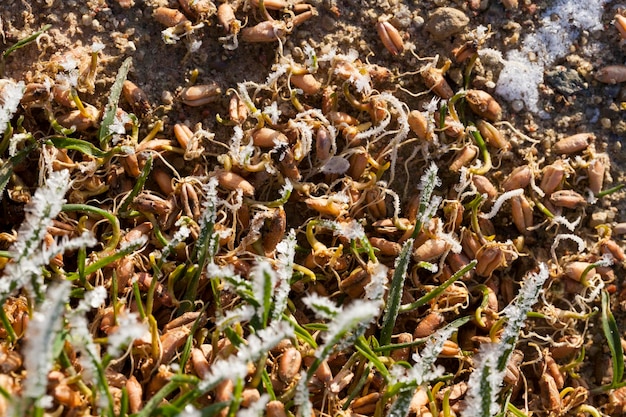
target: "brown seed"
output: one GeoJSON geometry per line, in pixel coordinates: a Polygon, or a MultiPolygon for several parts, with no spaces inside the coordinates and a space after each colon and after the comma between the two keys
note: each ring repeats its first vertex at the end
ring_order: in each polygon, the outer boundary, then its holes
{"type": "Polygon", "coordinates": [[[447,65],[440,69],[429,65],[425,70],[421,71],[421,75],[424,81],[425,85],[437,95],[443,99],[450,99],[454,94],[454,92],[443,75],[447,69],[447,65]]]}
{"type": "Polygon", "coordinates": [[[336,126],[340,127],[344,127],[344,125],[352,126],[356,126],[360,123],[358,119],[344,112],[335,111],[331,111],[327,113],[328,119],[336,126]]]}
{"type": "Polygon", "coordinates": [[[274,42],[285,36],[287,32],[284,26],[283,26],[276,21],[265,21],[251,27],[246,27],[241,30],[241,39],[246,42],[259,43],[274,42]]]}
{"type": "Polygon", "coordinates": [[[303,74],[301,75],[292,75],[290,79],[293,84],[294,85],[302,90],[305,94],[310,95],[315,95],[320,91],[321,87],[321,83],[311,74],[303,74]]]}
{"type": "Polygon", "coordinates": [[[472,176],[472,182],[480,194],[486,194],[489,200],[492,200],[496,198],[498,194],[497,188],[493,185],[489,179],[481,175],[476,174],[472,176]]]}
{"type": "Polygon", "coordinates": [[[543,172],[543,177],[541,182],[540,187],[547,195],[551,194],[560,186],[565,175],[565,168],[563,163],[561,160],[557,160],[557,161],[550,165],[544,167],[543,172]]]}
{"type": "Polygon", "coordinates": [[[173,128],[174,134],[179,144],[183,149],[187,149],[193,138],[193,133],[190,128],[186,125],[181,123],[176,123],[173,128]]]}
{"type": "Polygon", "coordinates": [[[279,242],[283,239],[286,229],[286,224],[287,224],[285,211],[281,206],[272,211],[271,217],[267,218],[264,223],[262,238],[263,242],[263,248],[266,256],[271,256],[279,242]]]}
{"type": "Polygon", "coordinates": [[[266,406],[266,417],[287,417],[284,406],[283,402],[276,400],[272,401],[269,401],[266,406]]]}
{"type": "Polygon", "coordinates": [[[614,17],[614,24],[615,26],[618,30],[622,39],[626,39],[626,17],[623,16],[617,13],[614,17]]]}
{"type": "MultiPolygon", "coordinates": [[[[408,361],[410,356],[411,351],[411,347],[406,347],[402,348],[391,350],[390,357],[396,361],[408,361]]],[[[413,336],[409,333],[404,332],[397,335],[396,343],[398,344],[409,343],[413,341],[413,336]]]]}
{"type": "Polygon", "coordinates": [[[553,377],[549,374],[545,372],[541,374],[539,381],[541,396],[542,403],[546,410],[550,410],[561,411],[561,398],[559,394],[559,391],[553,377]]]}
{"type": "Polygon", "coordinates": [[[100,112],[96,107],[86,103],[84,104],[87,115],[84,115],[81,111],[77,109],[63,115],[58,116],[57,120],[59,124],[66,128],[74,128],[80,132],[85,132],[94,127],[98,121],[100,112]]]}
{"type": "Polygon", "coordinates": [[[135,265],[131,256],[126,256],[118,261],[116,264],[115,269],[117,281],[118,294],[124,293],[132,276],[133,276],[134,272],[135,265]]]}
{"type": "Polygon", "coordinates": [[[590,133],[580,133],[567,137],[556,142],[553,147],[553,151],[557,154],[568,154],[578,152],[586,149],[589,145],[590,141],[594,141],[594,135],[590,133]]]}
{"type": "Polygon", "coordinates": [[[554,192],[550,196],[550,202],[558,207],[563,207],[572,209],[578,207],[585,206],[587,203],[586,199],[578,193],[572,190],[562,190],[554,192]]]}
{"type": "Polygon", "coordinates": [[[219,4],[217,11],[217,17],[219,22],[224,28],[226,32],[234,35],[238,33],[241,27],[240,21],[236,19],[234,10],[231,4],[227,2],[219,4]]]}
{"type": "Polygon", "coordinates": [[[464,146],[461,150],[457,151],[457,155],[450,165],[449,169],[454,172],[458,172],[462,167],[466,166],[475,158],[478,153],[478,149],[473,146],[464,146]]]}
{"type": "Polygon", "coordinates": [[[460,349],[457,343],[454,342],[450,340],[445,340],[444,345],[440,355],[444,357],[455,357],[460,353],[460,349]]]}
{"type": "Polygon", "coordinates": [[[253,144],[260,147],[267,148],[273,148],[281,144],[288,144],[288,138],[282,133],[276,130],[269,128],[264,127],[254,131],[252,134],[253,144]]]}
{"type": "MultiPolygon", "coordinates": [[[[265,0],[263,1],[263,5],[266,9],[273,10],[282,10],[287,8],[291,5],[287,1],[281,0],[265,0]]],[[[258,8],[260,4],[260,0],[250,0],[251,5],[258,8]]]]}
{"type": "Polygon", "coordinates": [[[544,356],[547,372],[552,376],[555,382],[556,386],[559,391],[564,388],[564,379],[563,375],[560,370],[559,366],[551,355],[548,354],[544,356]]]}
{"type": "Polygon", "coordinates": [[[368,154],[365,152],[355,152],[349,159],[350,167],[346,173],[355,180],[359,180],[365,171],[367,167],[368,163],[368,154]]]}
{"type": "Polygon", "coordinates": [[[122,92],[126,100],[131,106],[135,114],[141,117],[145,117],[146,115],[150,113],[151,108],[150,103],[147,96],[145,92],[135,84],[127,79],[123,84],[122,92]]]}
{"type": "MultiPolygon", "coordinates": [[[[576,261],[570,263],[565,266],[564,271],[564,275],[569,278],[580,283],[583,278],[583,273],[591,264],[587,262],[580,261],[576,261]]],[[[596,274],[595,268],[593,268],[586,273],[585,279],[588,279],[596,274]]]]}
{"type": "Polygon", "coordinates": [[[230,119],[238,124],[243,124],[248,116],[248,110],[243,100],[241,100],[237,94],[232,94],[229,103],[229,115],[230,119]]]}
{"type": "Polygon", "coordinates": [[[379,250],[382,255],[387,256],[396,256],[400,253],[401,249],[400,243],[394,242],[383,238],[375,237],[370,237],[369,240],[373,247],[379,250]]]}
{"type": "Polygon", "coordinates": [[[431,238],[414,250],[413,254],[413,258],[417,261],[432,261],[437,259],[450,249],[450,244],[446,241],[442,239],[435,238],[431,238]]]}
{"type": "Polygon", "coordinates": [[[242,401],[241,405],[246,408],[248,408],[258,401],[259,401],[260,397],[260,394],[257,388],[245,388],[242,393],[242,401]]]}
{"type": "Polygon", "coordinates": [[[63,405],[71,409],[79,407],[82,403],[81,399],[80,394],[63,382],[55,386],[53,390],[53,397],[58,403],[63,405]]]}
{"type": "Polygon", "coordinates": [[[476,268],[476,272],[479,276],[486,277],[490,277],[496,269],[507,264],[501,249],[496,245],[486,245],[481,247],[476,254],[476,258],[478,261],[476,268]]]}
{"type": "Polygon", "coordinates": [[[205,20],[216,12],[215,6],[211,0],[179,0],[179,3],[183,9],[186,14],[195,18],[199,18],[205,20]]]}
{"type": "Polygon", "coordinates": [[[503,191],[509,191],[513,190],[527,187],[530,183],[532,176],[532,172],[528,164],[520,167],[515,168],[507,178],[502,184],[503,191]]]}
{"type": "Polygon", "coordinates": [[[160,190],[164,194],[168,196],[174,192],[174,188],[172,184],[173,176],[172,178],[171,174],[162,168],[158,167],[155,167],[152,172],[152,176],[160,190]]]}
{"type": "Polygon", "coordinates": [[[172,27],[182,23],[188,20],[183,13],[176,9],[165,7],[159,7],[154,11],[153,15],[156,20],[163,25],[167,27],[172,27]]]}
{"type": "Polygon", "coordinates": [[[302,364],[302,357],[298,349],[294,347],[290,347],[285,350],[281,356],[278,363],[278,376],[283,383],[289,385],[300,372],[302,364]]]}
{"type": "Polygon", "coordinates": [[[595,75],[595,79],[603,83],[612,84],[621,83],[626,81],[626,65],[611,65],[603,68],[597,71],[595,75]]]}
{"type": "Polygon", "coordinates": [[[204,353],[201,349],[197,348],[193,348],[191,353],[191,357],[193,368],[197,376],[201,378],[204,378],[208,376],[210,371],[210,365],[204,353]]]}
{"type": "Polygon", "coordinates": [[[385,20],[379,20],[376,25],[376,29],[381,40],[386,49],[394,56],[399,54],[404,51],[404,44],[401,36],[396,28],[389,22],[385,20]]]}
{"type": "Polygon", "coordinates": [[[194,107],[217,101],[221,96],[221,90],[217,83],[212,83],[210,84],[197,85],[185,88],[181,94],[181,98],[184,104],[194,107]]]}
{"type": "Polygon", "coordinates": [[[589,164],[588,169],[589,187],[595,196],[602,191],[604,177],[605,171],[605,166],[602,160],[598,159],[595,159],[589,164]]]}
{"type": "Polygon", "coordinates": [[[304,200],[304,201],[310,209],[312,209],[318,212],[329,216],[335,218],[339,217],[347,212],[348,205],[344,203],[339,203],[334,201],[330,199],[322,198],[308,198],[304,200]]]}
{"type": "Polygon", "coordinates": [[[132,413],[138,413],[143,407],[143,388],[134,375],[131,375],[126,382],[126,389],[128,394],[129,404],[129,408],[132,413]]]}
{"type": "Polygon", "coordinates": [[[220,186],[230,191],[242,190],[244,196],[253,197],[256,189],[252,186],[249,182],[239,175],[229,171],[216,171],[214,174],[217,179],[220,186]]]}
{"type": "Polygon", "coordinates": [[[427,337],[432,335],[445,321],[443,316],[438,312],[434,311],[422,318],[418,325],[417,325],[413,334],[413,338],[418,339],[427,337]]]}
{"type": "Polygon", "coordinates": [[[501,0],[502,3],[506,10],[514,10],[518,8],[518,0],[501,0]]]}
{"type": "Polygon", "coordinates": [[[422,112],[414,110],[409,113],[408,118],[408,123],[411,130],[416,134],[419,139],[424,140],[430,140],[430,132],[429,125],[428,121],[422,112]]]}
{"type": "Polygon", "coordinates": [[[2,345],[0,348],[0,371],[4,373],[11,373],[16,371],[21,368],[22,364],[22,358],[21,354],[14,350],[8,350],[7,346],[2,345]]]}
{"type": "Polygon", "coordinates": [[[171,201],[164,199],[153,194],[150,194],[146,192],[143,192],[136,196],[132,203],[135,208],[140,211],[152,213],[162,216],[165,216],[169,214],[173,211],[173,205],[171,201]]]}
{"type": "Polygon", "coordinates": [[[320,126],[316,133],[315,143],[316,147],[316,156],[319,161],[327,161],[331,156],[331,154],[333,143],[329,130],[325,126],[320,126]]]}
{"type": "Polygon", "coordinates": [[[613,240],[609,239],[604,239],[600,245],[602,253],[609,253],[613,258],[619,262],[624,262],[626,259],[626,255],[623,248],[619,245],[613,240]]]}
{"type": "Polygon", "coordinates": [[[377,392],[373,392],[364,396],[355,399],[351,404],[352,412],[359,414],[366,414],[364,415],[372,414],[376,410],[376,406],[381,396],[381,394],[377,392]]]}
{"type": "Polygon", "coordinates": [[[480,90],[468,90],[465,97],[472,111],[479,116],[493,122],[500,120],[502,116],[502,109],[496,100],[487,92],[480,90]]]}
{"type": "Polygon", "coordinates": [[[182,326],[168,331],[160,336],[161,350],[161,362],[165,364],[169,363],[175,356],[179,348],[183,346],[187,340],[191,331],[188,327],[182,326]]]}
{"type": "Polygon", "coordinates": [[[341,281],[339,285],[340,290],[346,294],[351,298],[356,299],[361,297],[365,292],[365,286],[370,282],[371,278],[370,274],[365,270],[359,267],[358,267],[353,271],[351,272],[349,276],[341,281]]]}
{"type": "Polygon", "coordinates": [[[533,226],[533,210],[525,196],[521,195],[522,196],[514,196],[511,200],[511,205],[513,222],[520,233],[527,233],[529,228],[533,226]]]}
{"type": "Polygon", "coordinates": [[[497,128],[488,122],[484,120],[478,120],[476,124],[481,134],[486,141],[486,142],[500,150],[507,151],[511,149],[511,144],[497,128]]]}

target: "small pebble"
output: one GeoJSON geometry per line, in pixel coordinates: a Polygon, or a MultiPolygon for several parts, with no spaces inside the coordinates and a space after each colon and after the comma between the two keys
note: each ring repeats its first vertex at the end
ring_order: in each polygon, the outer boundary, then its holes
{"type": "Polygon", "coordinates": [[[589,221],[589,226],[593,228],[602,224],[606,224],[607,222],[608,217],[606,212],[604,211],[599,211],[591,214],[591,218],[589,221]]]}
{"type": "Polygon", "coordinates": [[[513,100],[511,104],[512,109],[514,112],[518,112],[522,111],[524,107],[524,103],[522,100],[516,99],[517,100],[513,100]]]}
{"type": "Polygon", "coordinates": [[[626,222],[621,222],[623,223],[618,223],[614,226],[612,230],[613,234],[618,235],[622,235],[626,234],[626,222]]]}
{"type": "Polygon", "coordinates": [[[469,18],[461,11],[457,9],[448,7],[441,7],[434,11],[429,17],[425,27],[426,31],[430,33],[432,38],[437,41],[443,41],[460,32],[466,27],[469,22],[469,18]]]}

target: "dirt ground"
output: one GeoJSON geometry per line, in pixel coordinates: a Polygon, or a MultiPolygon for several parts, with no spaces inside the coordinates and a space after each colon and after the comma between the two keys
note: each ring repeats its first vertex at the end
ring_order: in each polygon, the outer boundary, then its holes
{"type": "MultiPolygon", "coordinates": [[[[191,126],[201,123],[203,128],[215,134],[215,141],[228,144],[233,129],[216,121],[216,115],[225,116],[228,111],[228,95],[224,94],[214,102],[204,106],[192,107],[182,104],[181,93],[188,85],[218,83],[223,93],[245,81],[264,82],[282,55],[303,63],[309,45],[320,55],[334,51],[340,53],[355,50],[362,61],[389,69],[392,75],[380,84],[413,109],[423,110],[433,96],[418,94],[427,90],[419,73],[435,57],[440,68],[447,59],[453,62],[446,78],[456,92],[463,87],[463,66],[454,62],[454,50],[474,38],[481,27],[489,28],[490,34],[479,46],[500,51],[504,57],[510,51],[522,48],[525,36],[538,30],[545,12],[553,3],[548,0],[520,0],[517,8],[507,9],[500,0],[369,0],[309,0],[315,11],[314,16],[294,28],[279,42],[256,43],[239,40],[237,49],[227,49],[226,32],[212,12],[204,16],[188,16],[195,26],[191,34],[174,43],[164,43],[162,32],[168,28],[154,18],[158,6],[180,9],[179,1],[157,0],[32,0],[2,0],[0,7],[0,49],[4,49],[48,24],[50,28],[35,42],[11,54],[5,62],[4,77],[31,82],[41,82],[52,61],[69,51],[78,51],[79,56],[87,56],[93,43],[103,44],[94,92],[81,92],[81,99],[100,108],[106,103],[112,83],[122,62],[129,56],[133,59],[128,78],[145,92],[153,110],[142,120],[140,136],[146,135],[158,120],[165,122],[162,136],[172,137],[173,125],[184,122],[191,126]],[[395,57],[384,46],[376,30],[378,19],[389,20],[402,37],[406,49],[395,57]],[[466,23],[456,22],[450,34],[442,37],[431,29],[436,10],[453,8],[468,19],[466,23]]],[[[519,102],[508,102],[494,93],[503,64],[489,59],[479,60],[474,68],[471,87],[491,92],[503,107],[503,119],[511,124],[502,127],[506,137],[520,146],[498,156],[494,163],[503,172],[493,178],[501,179],[524,161],[532,145],[536,160],[549,155],[554,141],[578,133],[593,133],[596,153],[606,153],[610,164],[605,189],[626,183],[626,152],[623,148],[626,137],[626,86],[596,81],[595,74],[606,65],[624,64],[626,44],[613,24],[614,17],[625,5],[617,1],[604,3],[601,30],[583,31],[569,47],[569,52],[550,63],[539,89],[538,111],[530,111],[519,102]],[[511,127],[532,139],[525,142],[511,127]]],[[[621,190],[585,208],[584,234],[594,234],[594,226],[600,223],[614,224],[626,222],[626,193],[621,190]]],[[[246,0],[232,0],[243,26],[252,26],[264,20],[261,12],[246,0]]],[[[396,183],[414,189],[421,174],[398,169],[396,183]]],[[[288,115],[289,93],[282,90],[283,111],[288,115]]],[[[444,173],[443,195],[447,195],[450,178],[444,173]]],[[[410,158],[410,150],[403,148],[399,161],[410,158]]],[[[623,249],[625,235],[613,236],[623,249]]],[[[402,203],[407,202],[412,193],[401,193],[402,203]]],[[[283,18],[282,12],[269,11],[275,19],[283,18]]],[[[541,243],[549,237],[539,234],[534,239],[541,243]]],[[[624,284],[621,278],[617,281],[619,293],[624,284]]],[[[505,227],[510,218],[498,219],[505,227]]],[[[209,163],[218,165],[216,158],[208,158],[209,163]]],[[[453,158],[441,157],[448,164],[453,158]]],[[[575,4],[584,9],[584,1],[575,4]]],[[[311,97],[313,104],[322,101],[311,97]]],[[[11,225],[3,222],[4,228],[9,229],[11,225]]]]}

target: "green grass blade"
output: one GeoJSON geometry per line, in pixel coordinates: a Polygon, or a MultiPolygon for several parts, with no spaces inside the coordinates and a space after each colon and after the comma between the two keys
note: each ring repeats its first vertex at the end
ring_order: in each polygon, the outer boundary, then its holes
{"type": "Polygon", "coordinates": [[[380,345],[386,345],[390,344],[394,325],[400,309],[400,304],[407,270],[410,259],[411,251],[413,244],[413,239],[409,239],[405,243],[395,263],[395,268],[390,286],[388,299],[384,314],[380,340],[380,345]]]}
{"type": "Polygon", "coordinates": [[[35,143],[31,143],[31,144],[3,163],[0,169],[0,201],[2,200],[2,196],[5,188],[11,177],[15,166],[23,161],[30,152],[34,149],[36,145],[35,143]]]}
{"type": "Polygon", "coordinates": [[[613,375],[612,382],[612,386],[619,384],[622,380],[624,372],[624,361],[619,329],[614,317],[610,309],[610,305],[609,296],[607,292],[603,290],[601,294],[601,305],[602,315],[601,313],[602,328],[608,343],[612,359],[613,375]]]}
{"type": "Polygon", "coordinates": [[[409,413],[411,401],[414,395],[415,391],[415,387],[408,387],[410,388],[401,389],[396,399],[389,410],[387,417],[406,417],[409,413]]]}
{"type": "Polygon", "coordinates": [[[129,194],[126,197],[118,209],[118,213],[125,213],[128,207],[143,188],[148,176],[152,170],[152,166],[153,158],[151,154],[146,161],[141,173],[137,179],[133,188],[129,194]]]}
{"type": "Polygon", "coordinates": [[[42,27],[42,29],[23,39],[19,41],[9,48],[2,54],[2,58],[5,59],[12,53],[16,50],[21,48],[36,40],[42,33],[50,29],[51,25],[47,24],[42,27]]]}
{"type": "Polygon", "coordinates": [[[91,143],[80,139],[71,138],[60,136],[56,136],[48,138],[47,143],[51,144],[57,148],[61,148],[71,150],[76,150],[84,154],[98,158],[101,158],[107,156],[107,153],[99,149],[91,143]]]}
{"type": "Polygon", "coordinates": [[[427,294],[412,303],[400,306],[400,312],[407,312],[415,309],[420,307],[424,305],[444,292],[446,288],[447,288],[464,275],[475,267],[478,261],[474,260],[457,272],[445,282],[434,289],[427,294]]]}
{"type": "Polygon", "coordinates": [[[133,59],[129,56],[122,64],[119,70],[114,83],[111,88],[108,104],[106,106],[102,122],[100,126],[99,135],[99,139],[100,147],[104,149],[108,147],[107,141],[111,135],[110,128],[114,121],[118,103],[122,90],[123,84],[127,77],[133,59]]]}

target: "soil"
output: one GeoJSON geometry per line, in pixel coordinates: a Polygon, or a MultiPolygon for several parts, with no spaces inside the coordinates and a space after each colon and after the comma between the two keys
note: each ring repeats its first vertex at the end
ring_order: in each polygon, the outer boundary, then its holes
{"type": "MultiPolygon", "coordinates": [[[[455,63],[453,51],[476,36],[479,26],[489,28],[491,34],[480,46],[506,53],[521,47],[525,35],[538,29],[542,14],[553,2],[521,0],[517,9],[508,9],[498,0],[423,0],[419,1],[375,0],[310,0],[317,14],[296,27],[279,42],[255,43],[240,41],[236,49],[225,49],[225,31],[213,14],[201,18],[188,16],[196,27],[191,35],[172,44],[164,42],[162,32],[167,28],[153,17],[157,7],[181,8],[177,1],[159,0],[134,1],[130,0],[49,0],[45,1],[3,0],[0,6],[0,49],[4,49],[50,23],[50,28],[34,42],[11,54],[5,62],[4,77],[31,82],[42,82],[51,62],[71,50],[84,58],[94,42],[103,44],[94,92],[80,92],[83,101],[101,108],[106,104],[111,86],[124,59],[131,56],[132,65],[128,78],[144,91],[151,105],[151,113],[142,120],[140,136],[145,136],[159,120],[164,122],[163,137],[173,137],[173,127],[177,122],[195,126],[200,123],[205,130],[215,133],[215,141],[228,145],[233,129],[217,122],[215,117],[228,115],[228,95],[224,94],[213,103],[197,107],[184,105],[179,95],[188,85],[218,83],[223,93],[245,81],[264,82],[277,62],[285,57],[304,63],[306,46],[311,46],[320,56],[333,50],[342,53],[355,50],[362,61],[388,68],[393,75],[380,84],[413,109],[421,110],[432,100],[432,94],[418,94],[427,90],[418,71],[431,61],[441,68],[447,60],[454,62],[446,77],[456,92],[463,87],[463,66],[455,63]],[[380,18],[390,21],[403,37],[405,52],[394,56],[384,46],[375,28],[380,18]],[[449,14],[440,25],[436,14],[444,8],[452,8],[462,16],[455,21],[449,14]]],[[[493,178],[503,179],[514,167],[525,163],[530,152],[536,161],[549,156],[554,141],[578,133],[594,133],[596,153],[606,153],[610,167],[605,189],[626,183],[626,153],[623,149],[626,137],[626,85],[622,84],[604,84],[593,78],[599,69],[611,64],[623,64],[626,44],[612,23],[621,3],[614,1],[606,4],[602,13],[602,30],[583,32],[570,47],[567,55],[556,60],[546,71],[543,85],[539,85],[539,112],[533,112],[502,99],[494,93],[502,63],[479,60],[474,68],[471,87],[491,92],[503,108],[503,119],[531,140],[526,140],[507,125],[500,128],[515,145],[514,150],[500,155],[493,161],[500,173],[493,178]]],[[[622,189],[585,208],[584,234],[596,236],[593,226],[602,223],[613,225],[626,222],[626,194],[622,189]]],[[[396,171],[403,206],[410,198],[424,167],[418,172],[407,172],[400,168],[396,171]]],[[[252,26],[264,20],[261,12],[246,1],[234,0],[233,5],[243,25],[252,26]]],[[[289,93],[281,90],[279,108],[289,115],[289,93]]],[[[447,196],[453,175],[443,172],[444,184],[440,193],[447,196]]],[[[549,247],[547,234],[531,237],[542,247],[549,247]]],[[[398,166],[411,157],[411,150],[405,147],[401,150],[398,166]]],[[[453,156],[443,157],[443,150],[430,149],[448,164],[453,156]]],[[[613,238],[624,249],[625,235],[617,235],[613,238]]],[[[283,18],[282,12],[270,11],[275,19],[283,18]]],[[[623,289],[623,279],[619,277],[617,293],[623,289]]],[[[301,219],[302,214],[288,213],[288,217],[301,219]]],[[[620,308],[616,314],[621,321],[625,312],[620,308]]],[[[207,162],[219,166],[212,154],[207,162]]],[[[510,225],[510,218],[497,221],[510,225]]],[[[311,103],[319,103],[321,98],[311,98],[311,103]]]]}

